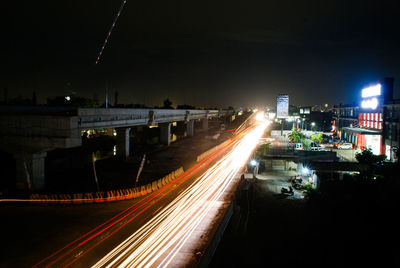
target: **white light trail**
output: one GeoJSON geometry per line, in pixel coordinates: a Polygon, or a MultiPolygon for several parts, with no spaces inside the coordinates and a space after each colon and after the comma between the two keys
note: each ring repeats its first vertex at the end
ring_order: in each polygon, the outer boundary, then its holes
{"type": "Polygon", "coordinates": [[[267,125],[266,123],[261,123],[240,138],[228,153],[181,193],[168,205],[159,212],[143,226],[94,265],[93,267],[166,267],[189,238],[192,233],[211,208],[213,203],[218,200],[242,166],[243,167],[250,157],[265,129],[267,125]]]}

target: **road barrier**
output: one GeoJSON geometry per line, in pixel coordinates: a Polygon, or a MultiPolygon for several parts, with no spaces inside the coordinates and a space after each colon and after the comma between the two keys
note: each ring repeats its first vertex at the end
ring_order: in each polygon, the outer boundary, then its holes
{"type": "MultiPolygon", "coordinates": [[[[71,195],[69,194],[32,194],[29,196],[29,200],[17,200],[20,201],[29,201],[33,203],[48,204],[60,204],[64,205],[69,204],[98,203],[104,202],[138,198],[139,197],[144,196],[161,188],[175,179],[185,172],[181,166],[180,168],[155,181],[148,184],[128,189],[121,189],[104,192],[86,193],[76,193],[71,195]]],[[[216,146],[197,156],[197,162],[199,162],[205,158],[231,142],[231,140],[226,140],[226,141],[216,146]]],[[[14,199],[8,199],[7,202],[12,202],[14,199]]]]}
{"type": "Polygon", "coordinates": [[[71,204],[98,203],[104,202],[138,198],[139,197],[144,196],[161,188],[172,181],[179,176],[184,173],[183,167],[180,168],[157,180],[147,184],[133,188],[125,189],[112,190],[105,192],[84,193],[64,194],[31,194],[28,200],[24,199],[12,199],[2,200],[5,202],[28,202],[40,204],[60,204],[64,205],[71,204]]]}
{"type": "MultiPolygon", "coordinates": [[[[76,193],[71,195],[69,194],[32,194],[29,196],[29,200],[18,200],[21,201],[29,201],[33,203],[48,204],[60,204],[64,205],[69,204],[98,203],[104,202],[138,198],[139,197],[144,196],[161,188],[175,179],[185,172],[181,166],[180,168],[155,181],[148,184],[128,189],[120,189],[106,192],[84,193],[76,193]]],[[[231,139],[226,141],[216,146],[197,156],[197,162],[199,162],[208,156],[230,143],[231,139]]],[[[14,201],[11,198],[8,202],[14,201]]]]}
{"type": "Polygon", "coordinates": [[[137,198],[146,195],[159,189],[184,173],[183,167],[180,168],[161,178],[148,184],[133,188],[127,189],[110,190],[105,193],[101,192],[89,193],[60,194],[31,194],[28,199],[12,199],[0,200],[2,202],[27,202],[41,204],[60,204],[64,205],[71,204],[97,203],[104,202],[120,200],[137,198]]]}
{"type": "Polygon", "coordinates": [[[223,147],[227,145],[227,144],[231,142],[231,140],[226,140],[226,141],[212,148],[201,154],[197,156],[197,162],[199,162],[205,158],[218,150],[223,147]]]}

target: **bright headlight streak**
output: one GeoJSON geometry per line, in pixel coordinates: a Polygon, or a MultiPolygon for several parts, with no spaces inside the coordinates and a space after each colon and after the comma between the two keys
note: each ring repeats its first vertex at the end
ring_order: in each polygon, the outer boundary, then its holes
{"type": "MultiPolygon", "coordinates": [[[[131,262],[130,264],[132,265],[136,265],[136,264],[131,262]]],[[[122,264],[125,266],[127,263],[122,264]]],[[[141,253],[140,255],[142,255],[141,253]]],[[[174,236],[177,237],[177,236],[174,236]]],[[[148,244],[146,243],[146,244],[148,244]]],[[[225,175],[225,174],[224,174],[225,175]]],[[[181,233],[182,233],[182,232],[181,233]]],[[[175,239],[174,240],[175,240],[175,239]]],[[[147,242],[147,241],[146,241],[147,242]]]]}
{"type": "Polygon", "coordinates": [[[211,208],[213,203],[221,196],[241,167],[245,164],[265,129],[266,125],[264,124],[258,126],[242,137],[232,149],[206,172],[180,194],[169,204],[138,230],[93,266],[96,267],[147,267],[156,265],[163,266],[167,266],[187,240],[204,217],[211,208]]]}
{"type": "MultiPolygon", "coordinates": [[[[136,265],[136,264],[131,262],[130,264],[132,265],[136,265]]],[[[125,266],[127,263],[122,264],[125,266]]],[[[175,235],[174,237],[179,237],[175,235]]],[[[221,168],[221,167],[220,166],[220,168],[221,168]]],[[[225,174],[224,175],[225,177],[225,174]]],[[[193,229],[193,228],[192,227],[192,229],[193,229]]],[[[182,233],[182,232],[181,231],[181,233],[182,233]]],[[[174,238],[174,240],[175,240],[175,239],[174,238]]],[[[142,259],[142,261],[143,261],[143,260],[142,259]]]]}

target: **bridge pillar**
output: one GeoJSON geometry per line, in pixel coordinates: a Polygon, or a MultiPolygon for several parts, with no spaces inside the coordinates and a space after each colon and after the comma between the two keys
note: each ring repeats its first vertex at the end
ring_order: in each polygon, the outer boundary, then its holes
{"type": "Polygon", "coordinates": [[[203,131],[207,131],[208,129],[208,118],[204,118],[203,120],[202,118],[202,127],[203,131]]]}
{"type": "Polygon", "coordinates": [[[26,189],[31,190],[40,190],[44,188],[45,184],[45,158],[47,154],[46,152],[39,152],[35,153],[18,153],[13,155],[16,160],[16,185],[17,189],[24,190],[26,189]]]}
{"type": "Polygon", "coordinates": [[[129,138],[130,136],[130,132],[131,128],[126,128],[122,127],[124,128],[116,128],[117,136],[116,147],[117,145],[117,155],[122,156],[122,158],[126,159],[130,154],[130,142],[129,138]]]}
{"type": "Polygon", "coordinates": [[[168,146],[170,145],[171,140],[170,136],[171,132],[171,123],[161,123],[160,125],[159,123],[160,133],[160,142],[168,146]]]}
{"type": "Polygon", "coordinates": [[[187,123],[187,135],[190,136],[194,136],[194,120],[189,120],[187,123]]]}

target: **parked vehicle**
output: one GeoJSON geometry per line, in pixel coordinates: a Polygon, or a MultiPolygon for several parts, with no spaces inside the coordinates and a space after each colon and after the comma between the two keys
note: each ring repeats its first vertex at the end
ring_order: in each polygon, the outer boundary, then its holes
{"type": "Polygon", "coordinates": [[[293,189],[290,185],[289,188],[290,189],[287,189],[283,187],[281,189],[281,194],[293,195],[294,193],[293,189]]]}
{"type": "Polygon", "coordinates": [[[338,149],[352,149],[353,147],[354,146],[350,143],[343,143],[339,145],[338,144],[338,149]]]}
{"type": "Polygon", "coordinates": [[[311,149],[309,150],[314,151],[321,151],[324,149],[320,146],[313,146],[309,148],[311,149]]]}
{"type": "Polygon", "coordinates": [[[297,150],[303,150],[303,144],[301,143],[296,143],[294,149],[297,150]]]}

